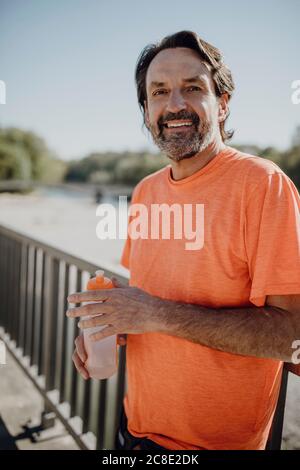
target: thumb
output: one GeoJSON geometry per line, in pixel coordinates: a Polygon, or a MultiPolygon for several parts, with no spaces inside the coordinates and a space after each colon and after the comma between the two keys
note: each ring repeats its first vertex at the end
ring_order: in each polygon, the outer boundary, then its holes
{"type": "Polygon", "coordinates": [[[117,278],[113,277],[112,276],[111,280],[114,286],[115,287],[119,288],[123,287],[127,287],[126,284],[118,280],[117,278]]]}

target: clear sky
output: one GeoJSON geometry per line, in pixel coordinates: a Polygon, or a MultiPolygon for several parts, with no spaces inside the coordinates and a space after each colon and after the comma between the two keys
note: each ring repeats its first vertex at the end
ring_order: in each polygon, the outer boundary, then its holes
{"type": "Polygon", "coordinates": [[[212,1],[194,0],[153,0],[148,2],[141,0],[0,0],[0,79],[5,81],[7,89],[6,105],[0,105],[0,126],[12,125],[37,132],[60,157],[67,159],[81,157],[92,151],[154,148],[146,132],[141,130],[142,120],[137,103],[134,81],[134,69],[138,55],[146,44],[157,41],[166,35],[184,29],[191,29],[223,51],[227,64],[231,67],[236,85],[236,91],[231,103],[230,126],[237,130],[233,143],[251,143],[264,146],[273,145],[283,150],[289,145],[295,127],[300,124],[300,105],[291,104],[291,82],[300,79],[300,47],[299,34],[300,0],[216,0],[212,1]]]}

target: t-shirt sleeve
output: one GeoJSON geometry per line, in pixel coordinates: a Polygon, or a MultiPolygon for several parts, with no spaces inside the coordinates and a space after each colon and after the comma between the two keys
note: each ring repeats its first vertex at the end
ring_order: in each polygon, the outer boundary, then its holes
{"type": "Polygon", "coordinates": [[[264,306],[267,295],[284,295],[300,293],[300,196],[294,184],[286,174],[282,172],[266,175],[263,180],[258,183],[250,192],[245,213],[245,246],[251,282],[250,301],[257,306],[264,306]]]}

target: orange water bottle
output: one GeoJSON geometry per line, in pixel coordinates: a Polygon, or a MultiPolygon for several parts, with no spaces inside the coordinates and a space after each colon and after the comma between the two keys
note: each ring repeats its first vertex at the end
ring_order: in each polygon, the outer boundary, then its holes
{"type": "MultiPolygon", "coordinates": [[[[95,342],[94,342],[88,337],[92,334],[100,331],[107,326],[101,326],[89,328],[83,330],[85,350],[87,354],[87,358],[85,365],[91,377],[97,379],[105,379],[117,372],[118,365],[117,342],[117,336],[113,335],[95,342]]],[[[104,276],[104,270],[99,270],[95,272],[95,277],[89,280],[87,286],[87,290],[91,290],[110,289],[114,287],[112,281],[108,278],[104,276]]],[[[101,312],[101,304],[99,302],[100,308],[101,312]]],[[[93,316],[88,317],[92,318],[93,316]]]]}

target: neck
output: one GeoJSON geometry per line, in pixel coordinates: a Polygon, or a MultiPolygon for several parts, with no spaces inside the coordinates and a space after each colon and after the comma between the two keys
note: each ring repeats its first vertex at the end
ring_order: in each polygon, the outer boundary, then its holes
{"type": "Polygon", "coordinates": [[[213,142],[202,151],[190,158],[183,159],[179,161],[175,161],[171,160],[172,174],[172,178],[175,180],[180,180],[190,176],[201,169],[205,166],[219,153],[226,148],[225,144],[222,142],[213,142]]]}

